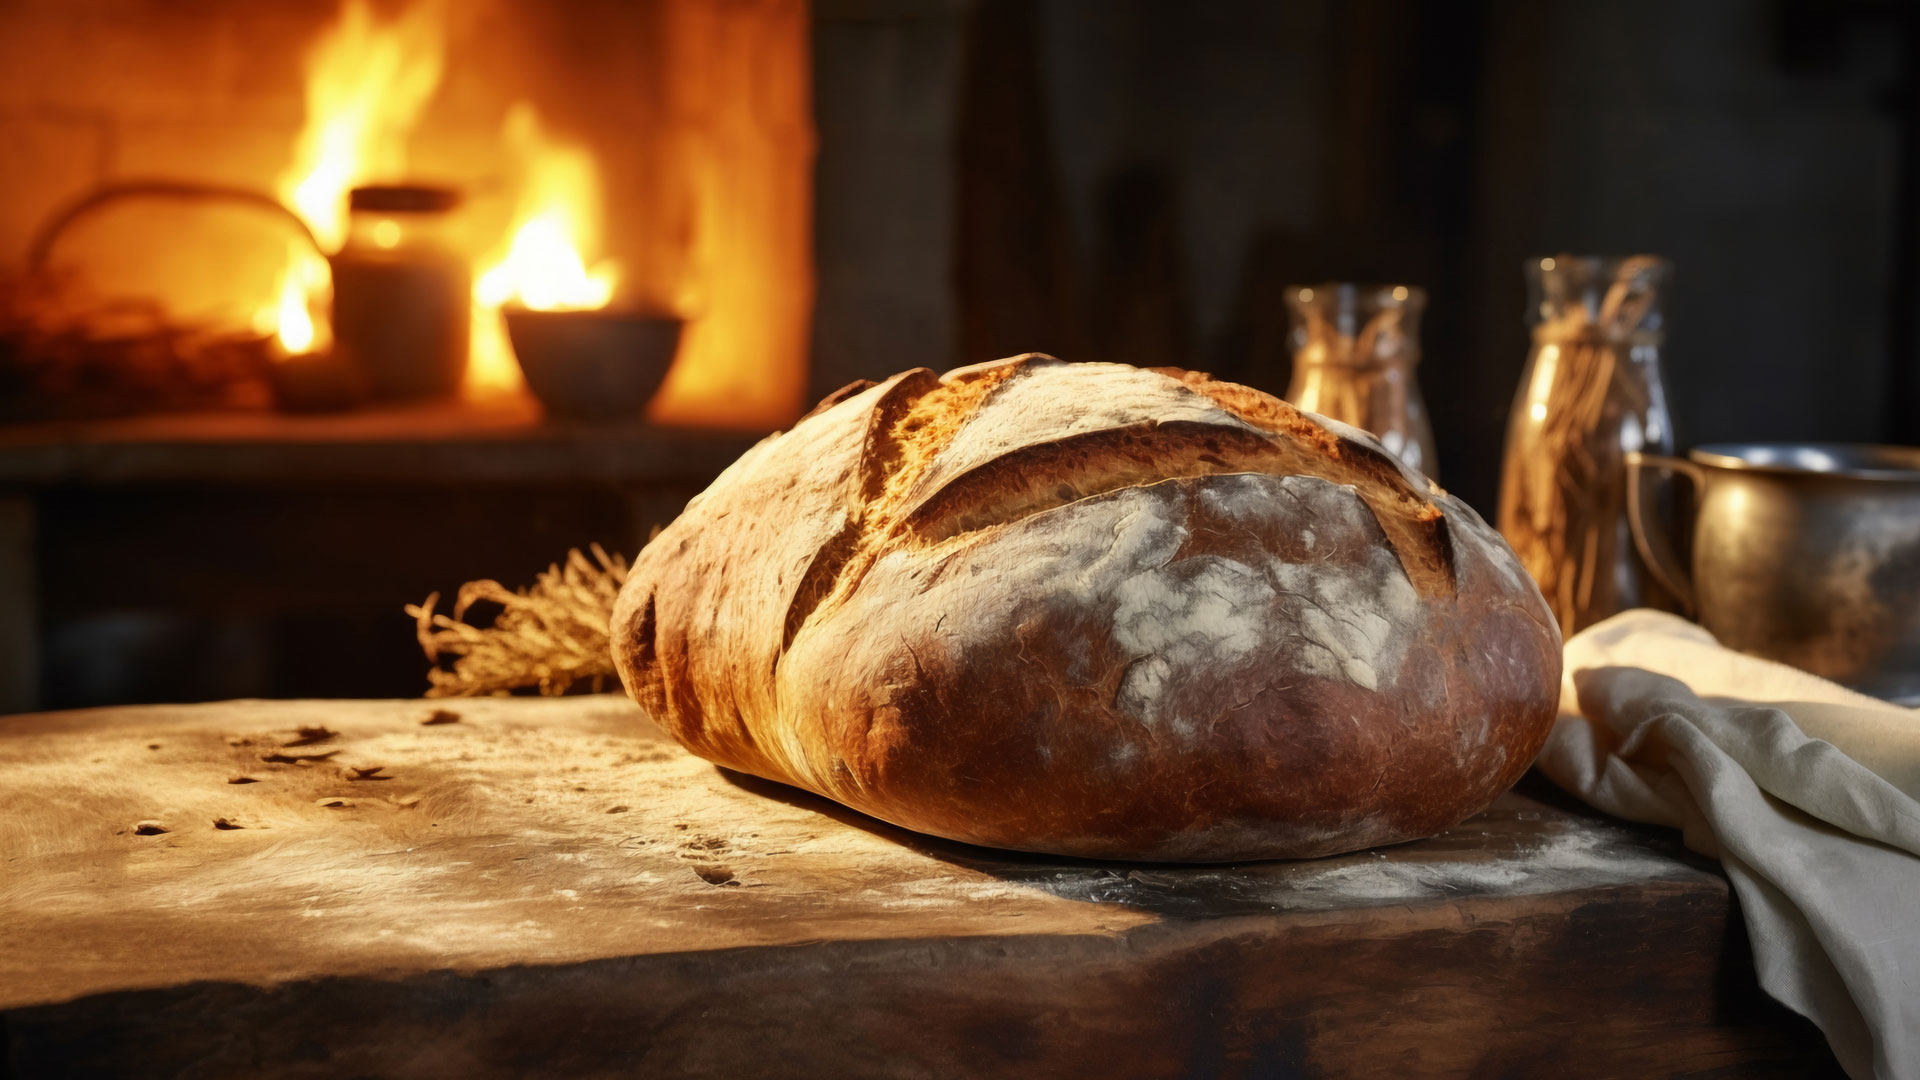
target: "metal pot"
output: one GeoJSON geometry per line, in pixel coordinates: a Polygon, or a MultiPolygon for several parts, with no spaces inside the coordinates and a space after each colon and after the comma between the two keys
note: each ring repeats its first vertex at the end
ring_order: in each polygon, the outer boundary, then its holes
{"type": "Polygon", "coordinates": [[[1821,444],[1723,444],[1697,447],[1686,460],[1639,453],[1627,454],[1629,519],[1634,541],[1645,563],[1721,642],[1735,649],[1789,664],[1878,697],[1904,702],[1920,702],[1920,449],[1869,445],[1821,444]],[[1691,481],[1695,509],[1689,575],[1663,526],[1656,526],[1647,510],[1648,470],[1674,473],[1691,481]]]}

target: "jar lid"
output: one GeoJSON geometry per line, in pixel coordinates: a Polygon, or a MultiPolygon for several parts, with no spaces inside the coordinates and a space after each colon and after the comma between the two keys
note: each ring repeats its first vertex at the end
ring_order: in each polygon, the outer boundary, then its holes
{"type": "Polygon", "coordinates": [[[350,210],[392,213],[433,213],[450,211],[460,203],[460,192],[454,188],[429,185],[369,185],[352,188],[349,197],[350,210]]]}

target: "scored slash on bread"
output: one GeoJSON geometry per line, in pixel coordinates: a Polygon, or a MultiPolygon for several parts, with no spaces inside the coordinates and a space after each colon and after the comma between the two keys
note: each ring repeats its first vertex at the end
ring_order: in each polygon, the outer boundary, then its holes
{"type": "Polygon", "coordinates": [[[1060,361],[1032,354],[937,375],[923,368],[835,393],[792,429],[751,449],[636,559],[612,625],[616,663],[631,694],[675,737],[710,761],[816,791],[898,824],[959,840],[1062,854],[1196,860],[1319,854],[1424,835],[1460,820],[1516,780],[1544,739],[1559,685],[1559,640],[1540,598],[1507,549],[1475,514],[1358,432],[1201,373],[1060,361]]]}
{"type": "MultiPolygon", "coordinates": [[[[1179,478],[1245,473],[1310,475],[1353,487],[1372,510],[1412,583],[1424,593],[1451,596],[1455,585],[1440,511],[1425,495],[1431,483],[1411,473],[1383,451],[1338,436],[1282,402],[1200,373],[1155,369],[1100,373],[1105,407],[1078,413],[1041,443],[1026,442],[1034,415],[1056,414],[1075,402],[1054,399],[1021,376],[1032,366],[1062,363],[1041,353],[958,370],[943,377],[921,368],[890,378],[874,405],[864,441],[858,480],[849,493],[847,534],[822,547],[785,620],[787,641],[835,582],[855,588],[869,559],[896,543],[934,543],[1114,490],[1179,478]],[[1192,394],[1167,385],[1174,378],[1192,394]]],[[[1054,393],[1086,389],[1070,383],[1054,393]]]]}

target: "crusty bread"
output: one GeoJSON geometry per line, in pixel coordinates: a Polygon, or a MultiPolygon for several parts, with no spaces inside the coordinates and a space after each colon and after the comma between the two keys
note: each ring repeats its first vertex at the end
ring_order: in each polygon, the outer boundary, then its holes
{"type": "Polygon", "coordinates": [[[750,449],[639,555],[620,598],[611,630],[616,664],[632,696],[688,749],[725,767],[800,786],[910,829],[973,843],[1080,857],[1198,861],[1321,855],[1428,835],[1475,813],[1520,776],[1542,744],[1557,708],[1561,639],[1543,599],[1502,540],[1469,508],[1396,462],[1369,436],[1245,388],[1179,370],[1065,363],[1038,354],[936,374],[923,368],[836,393],[793,428],[750,449]]]}

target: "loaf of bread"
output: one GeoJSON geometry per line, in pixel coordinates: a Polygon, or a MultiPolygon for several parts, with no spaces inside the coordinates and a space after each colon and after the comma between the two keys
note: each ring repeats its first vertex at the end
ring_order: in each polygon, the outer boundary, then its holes
{"type": "Polygon", "coordinates": [[[1244,387],[1177,370],[1066,363],[1038,354],[936,374],[923,368],[846,389],[743,456],[639,554],[611,624],[616,665],[630,694],[687,749],[724,767],[798,786],[909,829],[976,844],[1063,855],[1138,860],[1216,861],[1322,855],[1430,835],[1481,809],[1526,770],[1556,715],[1561,638],[1545,602],[1508,547],[1472,510],[1395,461],[1369,436],[1244,387]]]}

